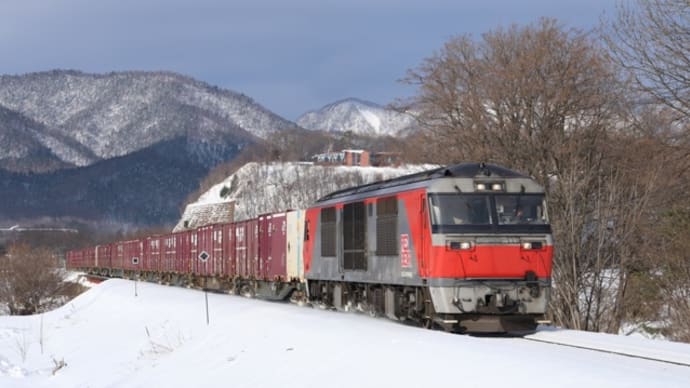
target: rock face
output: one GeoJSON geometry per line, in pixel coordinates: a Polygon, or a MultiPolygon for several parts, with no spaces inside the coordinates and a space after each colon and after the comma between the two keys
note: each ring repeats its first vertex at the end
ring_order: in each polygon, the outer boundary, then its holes
{"type": "Polygon", "coordinates": [[[322,130],[332,132],[343,132],[352,131],[353,133],[370,136],[398,136],[407,134],[415,130],[415,121],[412,116],[392,110],[370,102],[350,98],[330,104],[318,110],[305,113],[296,122],[303,128],[314,130],[322,130]]]}
{"type": "Polygon", "coordinates": [[[389,167],[320,166],[309,163],[290,162],[286,163],[248,163],[221,182],[214,186],[201,196],[198,201],[190,206],[178,223],[175,230],[185,230],[185,222],[189,223],[196,217],[195,210],[204,211],[209,208],[202,205],[224,202],[230,200],[234,201],[234,220],[242,220],[256,217],[261,214],[279,212],[289,209],[302,209],[311,205],[318,199],[332,192],[349,187],[397,177],[438,167],[434,165],[407,165],[396,168],[389,167]]]}

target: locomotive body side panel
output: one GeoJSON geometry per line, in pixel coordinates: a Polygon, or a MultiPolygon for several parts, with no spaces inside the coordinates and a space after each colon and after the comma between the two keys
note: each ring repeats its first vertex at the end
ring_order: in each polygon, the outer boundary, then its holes
{"type": "Polygon", "coordinates": [[[383,196],[370,198],[366,200],[351,202],[307,210],[307,219],[310,239],[305,247],[305,269],[305,278],[310,279],[364,283],[371,283],[405,285],[421,285],[420,269],[418,257],[423,254],[424,239],[422,225],[423,211],[421,199],[425,197],[423,188],[399,193],[387,193],[383,196]],[[344,219],[347,215],[347,205],[359,202],[363,203],[364,209],[362,224],[365,230],[364,255],[365,262],[358,265],[347,261],[348,246],[345,240],[351,236],[346,229],[355,227],[344,219]],[[323,232],[321,210],[335,207],[335,228],[324,228],[335,235],[335,255],[322,256],[323,232]],[[383,206],[392,207],[390,201],[394,202],[394,217],[389,214],[385,216],[393,220],[393,224],[377,225],[379,218],[385,218],[380,213],[383,206]],[[379,249],[383,242],[378,241],[385,236],[386,251],[379,249]],[[385,206],[383,201],[389,201],[385,206]]]}

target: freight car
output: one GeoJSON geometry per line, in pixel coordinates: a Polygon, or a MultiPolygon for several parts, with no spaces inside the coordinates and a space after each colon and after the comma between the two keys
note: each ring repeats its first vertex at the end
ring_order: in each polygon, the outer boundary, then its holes
{"type": "Polygon", "coordinates": [[[256,219],[200,228],[196,230],[68,252],[68,266],[107,276],[139,277],[167,283],[217,289],[272,299],[306,300],[340,310],[355,310],[455,332],[513,332],[533,330],[546,311],[550,290],[553,249],[543,190],[533,179],[503,167],[480,163],[465,163],[342,190],[325,196],[308,209],[260,216],[256,219]]]}

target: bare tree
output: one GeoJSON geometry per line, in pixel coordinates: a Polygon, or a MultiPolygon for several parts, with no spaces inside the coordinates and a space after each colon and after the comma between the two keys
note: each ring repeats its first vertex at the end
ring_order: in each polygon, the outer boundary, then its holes
{"type": "Polygon", "coordinates": [[[690,0],[639,0],[634,3],[619,3],[617,19],[605,26],[604,38],[617,62],[632,74],[640,91],[654,98],[654,102],[664,104],[677,113],[677,118],[688,122],[690,118],[690,0]]]}
{"type": "Polygon", "coordinates": [[[556,323],[573,328],[617,332],[622,317],[630,270],[638,260],[634,249],[654,186],[658,181],[663,164],[655,164],[654,154],[645,163],[628,149],[645,143],[631,128],[624,84],[619,81],[617,70],[605,51],[589,35],[577,30],[566,30],[552,19],[543,19],[526,27],[513,26],[483,34],[480,41],[468,36],[455,37],[419,67],[409,72],[406,81],[419,87],[418,94],[401,105],[416,114],[424,130],[424,151],[431,161],[445,163],[460,160],[480,160],[497,162],[531,174],[546,188],[557,246],[554,264],[554,289],[551,312],[556,323]]]}
{"type": "Polygon", "coordinates": [[[33,248],[27,245],[22,244],[11,246],[5,256],[0,258],[0,301],[7,304],[12,315],[29,315],[40,311],[44,308],[52,305],[51,297],[55,296],[63,285],[63,278],[57,267],[57,261],[51,251],[45,248],[33,248]]]}

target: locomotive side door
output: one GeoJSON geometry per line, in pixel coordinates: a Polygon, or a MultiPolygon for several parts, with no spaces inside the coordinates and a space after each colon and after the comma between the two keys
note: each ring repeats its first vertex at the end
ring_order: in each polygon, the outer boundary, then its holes
{"type": "Polygon", "coordinates": [[[342,234],[343,238],[343,270],[348,271],[358,270],[363,271],[367,270],[366,232],[366,207],[364,202],[355,202],[353,203],[345,204],[343,208],[342,234]]]}

